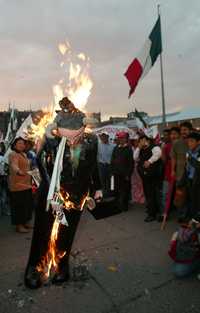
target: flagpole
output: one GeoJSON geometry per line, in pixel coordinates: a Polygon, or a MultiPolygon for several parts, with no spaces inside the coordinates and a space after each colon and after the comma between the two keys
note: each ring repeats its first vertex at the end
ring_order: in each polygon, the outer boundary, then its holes
{"type": "MultiPolygon", "coordinates": [[[[160,57],[160,66],[161,82],[161,87],[162,103],[162,118],[163,128],[166,124],[166,113],[165,96],[164,85],[163,68],[162,52],[161,50],[160,57]]],[[[160,9],[160,5],[159,3],[157,7],[158,11],[158,17],[160,17],[160,21],[161,35],[161,45],[162,43],[162,35],[161,18],[160,9]]]]}

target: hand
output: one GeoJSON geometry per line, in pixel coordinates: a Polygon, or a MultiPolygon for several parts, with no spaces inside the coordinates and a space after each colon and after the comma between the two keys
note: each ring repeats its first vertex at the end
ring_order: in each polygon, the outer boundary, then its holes
{"type": "Polygon", "coordinates": [[[145,161],[144,164],[144,168],[146,168],[146,169],[150,167],[151,163],[149,161],[145,161]]]}
{"type": "Polygon", "coordinates": [[[103,196],[102,190],[98,190],[95,192],[94,199],[97,201],[95,202],[100,202],[102,200],[103,196]]]}

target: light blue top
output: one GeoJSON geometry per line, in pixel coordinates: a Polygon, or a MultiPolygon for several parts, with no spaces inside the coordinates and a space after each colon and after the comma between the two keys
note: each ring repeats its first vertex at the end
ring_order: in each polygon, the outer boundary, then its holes
{"type": "Polygon", "coordinates": [[[105,144],[103,143],[99,140],[98,145],[98,154],[97,158],[99,163],[110,164],[111,162],[112,153],[115,146],[114,144],[110,143],[105,144]]]}

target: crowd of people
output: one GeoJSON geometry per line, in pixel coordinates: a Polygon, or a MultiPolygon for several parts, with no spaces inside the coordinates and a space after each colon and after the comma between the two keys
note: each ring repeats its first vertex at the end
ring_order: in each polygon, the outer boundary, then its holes
{"type": "Polygon", "coordinates": [[[191,122],[184,122],[178,127],[174,127],[164,130],[163,137],[159,143],[144,134],[138,134],[137,138],[131,140],[126,132],[119,132],[116,136],[114,148],[113,144],[109,144],[109,135],[104,133],[100,134],[99,162],[103,163],[102,150],[107,157],[107,161],[99,166],[101,172],[106,165],[107,171],[102,171],[107,175],[102,182],[108,195],[107,185],[103,182],[111,180],[113,174],[115,185],[115,193],[120,210],[128,210],[130,202],[145,203],[145,211],[147,215],[143,221],[150,222],[156,220],[163,223],[169,216],[172,211],[176,212],[179,229],[173,236],[170,247],[169,254],[174,263],[174,274],[178,277],[184,277],[200,269],[200,192],[200,133],[192,127],[191,122]]]}
{"type": "Polygon", "coordinates": [[[199,173],[200,137],[200,133],[194,129],[190,122],[184,122],[178,127],[174,127],[164,130],[163,138],[158,142],[143,133],[138,134],[135,139],[130,139],[128,133],[123,131],[116,134],[115,143],[109,141],[109,134],[105,132],[99,135],[98,163],[104,194],[105,196],[111,192],[111,181],[113,175],[115,187],[115,194],[118,200],[119,208],[126,211],[130,202],[145,203],[147,215],[144,222],[150,222],[157,219],[161,223],[163,220],[164,216],[169,216],[170,212],[176,208],[179,222],[186,222],[193,218],[197,218],[200,213],[200,203],[198,189],[200,177],[199,173]]]}
{"type": "MultiPolygon", "coordinates": [[[[189,263],[186,256],[176,257],[180,249],[184,250],[180,243],[190,242],[193,248],[194,237],[198,232],[200,220],[200,195],[199,191],[200,181],[200,133],[192,127],[192,123],[184,122],[179,126],[164,130],[163,135],[158,142],[144,133],[138,132],[134,139],[129,138],[129,134],[123,130],[117,133],[115,139],[111,140],[109,133],[103,132],[98,135],[98,144],[97,159],[103,195],[106,198],[114,195],[119,211],[126,211],[136,203],[144,204],[146,215],[144,221],[148,223],[156,220],[162,223],[167,220],[172,212],[176,212],[178,221],[180,225],[180,231],[173,236],[171,248],[169,253],[175,263],[175,275],[180,276],[185,276],[200,266],[200,249],[195,243],[195,252],[190,250],[189,263]]],[[[37,166],[36,155],[31,143],[20,137],[15,139],[11,147],[12,151],[9,156],[8,170],[5,170],[4,159],[5,148],[2,142],[0,149],[0,214],[7,214],[10,206],[11,221],[18,233],[25,233],[30,232],[32,215],[34,204],[33,191],[36,186],[32,184],[32,177],[29,172],[37,166]]]]}

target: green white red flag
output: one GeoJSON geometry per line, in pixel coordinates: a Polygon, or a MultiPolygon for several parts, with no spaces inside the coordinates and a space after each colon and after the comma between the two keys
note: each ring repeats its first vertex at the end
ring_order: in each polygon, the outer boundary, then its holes
{"type": "Polygon", "coordinates": [[[161,29],[160,17],[160,15],[154,27],[145,43],[138,56],[132,62],[129,66],[125,74],[124,74],[127,79],[129,83],[130,87],[129,97],[133,94],[135,90],[140,79],[142,79],[149,71],[156,61],[158,56],[161,54],[162,50],[161,29]]]}

